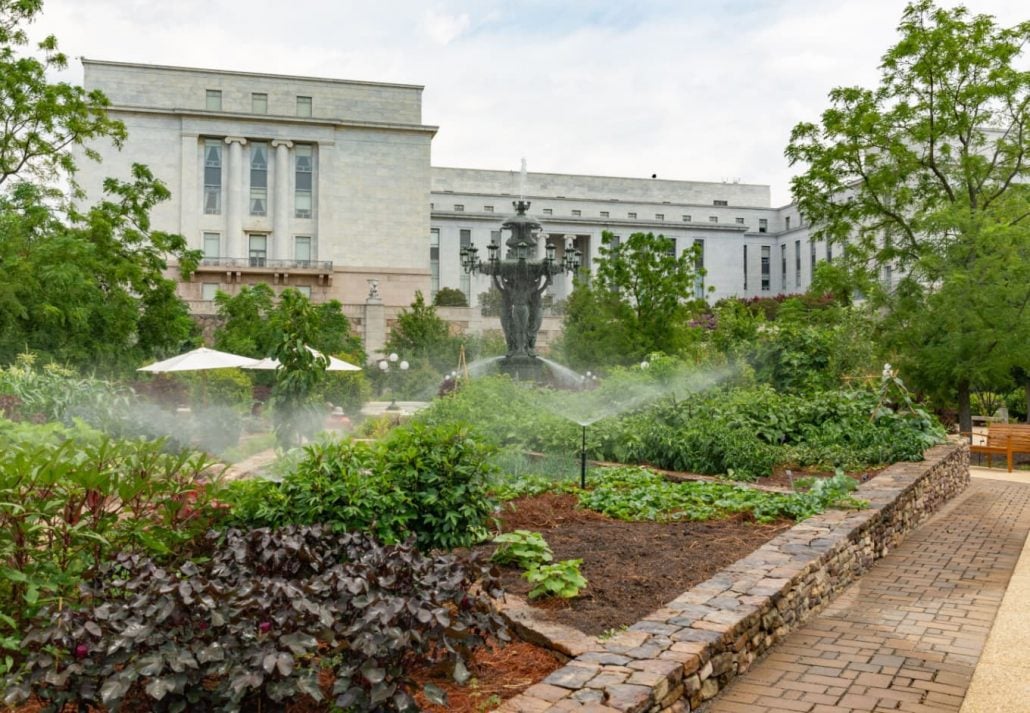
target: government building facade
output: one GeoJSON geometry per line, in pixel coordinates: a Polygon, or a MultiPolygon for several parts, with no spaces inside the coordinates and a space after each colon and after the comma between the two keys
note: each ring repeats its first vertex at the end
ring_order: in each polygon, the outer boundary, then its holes
{"type": "MultiPolygon", "coordinates": [[[[660,233],[674,240],[677,253],[698,245],[706,275],[695,287],[696,295],[712,300],[731,296],[750,297],[803,292],[810,285],[816,262],[834,258],[825,243],[813,242],[796,206],[772,207],[767,185],[559,174],[431,167],[431,142],[437,127],[422,124],[420,86],[146,65],[83,59],[85,89],[102,91],[111,102],[110,115],[124,122],[129,136],[121,150],[110,144],[94,145],[103,162],[80,160],[79,180],[91,202],[99,198],[104,177],[127,178],[132,163],[144,163],[171,189],[172,199],[153,210],[153,228],[180,234],[205,256],[198,271],[178,289],[195,314],[212,314],[216,292],[234,293],[244,285],[265,282],[277,290],[293,286],[319,302],[337,298],[359,326],[371,291],[380,297],[388,318],[412,302],[416,289],[429,296],[445,286],[463,291],[472,306],[489,287],[487,278],[462,273],[459,250],[475,244],[483,255],[518,198],[524,196],[560,256],[568,244],[580,250],[587,269],[597,260],[604,230],[622,238],[639,231],[660,233]]],[[[559,301],[571,291],[571,276],[556,277],[550,297],[559,301]]],[[[473,318],[462,326],[475,329],[493,326],[473,318]]]]}

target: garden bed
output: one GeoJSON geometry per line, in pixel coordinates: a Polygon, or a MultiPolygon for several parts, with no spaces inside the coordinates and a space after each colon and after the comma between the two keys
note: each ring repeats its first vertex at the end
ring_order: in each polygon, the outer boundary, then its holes
{"type": "MultiPolygon", "coordinates": [[[[556,560],[583,558],[582,572],[590,585],[579,597],[570,600],[548,599],[533,604],[546,612],[546,617],[591,635],[599,635],[628,626],[695,584],[707,579],[722,568],[748,554],[794,523],[786,520],[772,524],[759,524],[742,515],[720,520],[666,523],[620,521],[578,507],[576,495],[550,493],[516,500],[505,505],[500,515],[503,531],[522,529],[539,531],[550,545],[556,560]]],[[[525,597],[530,588],[518,568],[502,568],[501,582],[506,591],[525,597]]],[[[489,553],[496,546],[484,545],[480,548],[489,553]]]]}

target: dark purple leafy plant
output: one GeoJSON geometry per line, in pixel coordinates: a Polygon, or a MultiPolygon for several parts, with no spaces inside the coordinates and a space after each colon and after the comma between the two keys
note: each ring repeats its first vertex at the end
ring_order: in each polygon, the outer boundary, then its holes
{"type": "Polygon", "coordinates": [[[6,702],[18,703],[34,693],[55,712],[68,703],[117,709],[129,698],[147,697],[154,711],[208,711],[275,710],[284,701],[302,695],[323,701],[317,673],[325,667],[335,671],[334,704],[355,711],[417,711],[405,669],[417,662],[449,663],[457,678],[465,676],[465,659],[491,635],[506,642],[508,634],[486,595],[498,593],[492,571],[474,559],[420,553],[411,542],[385,547],[366,534],[333,532],[319,526],[210,533],[218,546],[210,560],[170,570],[139,554],[123,554],[100,568],[84,587],[84,607],[46,614],[24,639],[25,663],[17,676],[8,676],[6,702]]]}

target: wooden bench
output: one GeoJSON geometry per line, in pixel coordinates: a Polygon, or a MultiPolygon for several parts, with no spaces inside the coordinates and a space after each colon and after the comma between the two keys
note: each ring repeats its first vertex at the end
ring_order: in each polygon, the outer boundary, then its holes
{"type": "Polygon", "coordinates": [[[970,444],[970,452],[986,454],[988,461],[988,467],[991,467],[992,455],[1005,455],[1009,473],[1014,470],[1014,454],[1030,454],[1030,424],[988,423],[987,439],[985,444],[970,444]]]}

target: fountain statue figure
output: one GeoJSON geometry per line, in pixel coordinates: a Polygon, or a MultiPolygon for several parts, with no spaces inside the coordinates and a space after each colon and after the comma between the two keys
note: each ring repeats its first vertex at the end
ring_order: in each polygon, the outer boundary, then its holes
{"type": "Polygon", "coordinates": [[[568,243],[561,262],[556,260],[556,247],[546,243],[544,259],[535,259],[542,225],[526,212],[531,204],[527,200],[512,202],[517,212],[502,224],[502,230],[509,230],[511,234],[506,242],[507,252],[502,260],[500,254],[501,246],[496,242],[490,242],[487,261],[482,261],[475,246],[464,247],[461,252],[462,267],[467,274],[479,273],[490,276],[494,285],[501,293],[501,324],[506,339],[507,353],[500,366],[504,371],[522,378],[535,378],[539,370],[539,360],[536,354],[536,340],[543,318],[542,296],[556,275],[566,272],[574,273],[580,267],[581,253],[568,243]]]}

